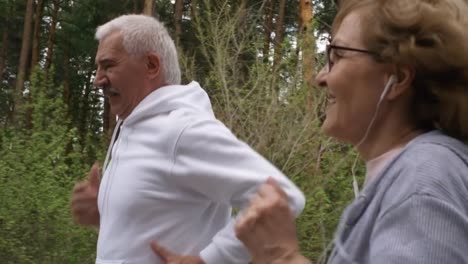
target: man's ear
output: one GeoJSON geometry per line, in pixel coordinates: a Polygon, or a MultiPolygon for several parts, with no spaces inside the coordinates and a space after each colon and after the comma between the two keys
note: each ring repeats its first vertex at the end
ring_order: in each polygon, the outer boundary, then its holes
{"type": "Polygon", "coordinates": [[[159,56],[155,53],[152,52],[147,55],[147,59],[146,63],[147,73],[150,79],[154,79],[158,77],[160,74],[161,70],[161,66],[159,56]]]}
{"type": "Polygon", "coordinates": [[[408,92],[411,92],[412,85],[415,77],[415,72],[413,68],[409,66],[397,66],[397,68],[395,69],[397,80],[393,86],[388,93],[386,97],[389,100],[393,100],[408,92]]]}

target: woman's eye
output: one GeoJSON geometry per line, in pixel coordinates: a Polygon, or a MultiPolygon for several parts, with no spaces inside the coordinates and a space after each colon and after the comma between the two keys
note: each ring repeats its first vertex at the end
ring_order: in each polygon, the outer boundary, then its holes
{"type": "Polygon", "coordinates": [[[335,51],[333,55],[335,59],[336,58],[342,58],[343,56],[343,52],[341,51],[335,51]]]}
{"type": "Polygon", "coordinates": [[[343,54],[339,52],[333,52],[330,57],[330,61],[331,65],[332,65],[338,62],[343,56],[343,54]]]}

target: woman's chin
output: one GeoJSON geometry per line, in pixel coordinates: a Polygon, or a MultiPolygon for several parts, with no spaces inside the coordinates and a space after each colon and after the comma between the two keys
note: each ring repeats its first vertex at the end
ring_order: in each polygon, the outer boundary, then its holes
{"type": "Polygon", "coordinates": [[[336,129],[333,121],[327,116],[323,123],[321,127],[321,132],[326,135],[329,136],[333,136],[334,133],[333,133],[336,129]]]}
{"type": "Polygon", "coordinates": [[[341,127],[341,128],[334,122],[328,119],[326,119],[322,125],[321,128],[321,132],[325,135],[331,137],[340,142],[345,143],[349,143],[349,139],[347,137],[344,132],[346,130],[341,127]]]}

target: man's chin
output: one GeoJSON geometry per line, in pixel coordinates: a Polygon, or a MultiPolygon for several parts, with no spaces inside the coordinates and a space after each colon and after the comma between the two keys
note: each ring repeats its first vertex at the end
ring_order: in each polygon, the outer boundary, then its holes
{"type": "Polygon", "coordinates": [[[119,111],[119,109],[117,109],[111,105],[110,108],[110,114],[115,115],[113,116],[120,117],[122,115],[122,111],[119,111]]]}
{"type": "Polygon", "coordinates": [[[117,119],[124,119],[130,114],[125,113],[125,111],[112,111],[112,108],[111,111],[112,115],[116,116],[117,119]]]}

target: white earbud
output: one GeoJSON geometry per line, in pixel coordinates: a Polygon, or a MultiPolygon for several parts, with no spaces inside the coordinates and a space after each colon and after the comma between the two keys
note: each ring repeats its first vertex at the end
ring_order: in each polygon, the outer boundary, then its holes
{"type": "Polygon", "coordinates": [[[379,102],[379,103],[383,100],[390,90],[390,89],[393,85],[397,83],[398,80],[396,76],[392,74],[389,79],[380,97],[379,102]]]}
{"type": "MultiPolygon", "coordinates": [[[[392,86],[398,82],[397,76],[392,74],[386,84],[377,104],[375,112],[365,133],[365,134],[359,143],[355,146],[356,148],[360,146],[367,138],[371,129],[373,126],[379,111],[381,103],[392,87],[392,86]]],[[[356,199],[359,195],[359,188],[358,183],[355,176],[354,169],[356,165],[357,159],[356,159],[353,165],[352,169],[353,183],[353,187],[356,199]]]]}

